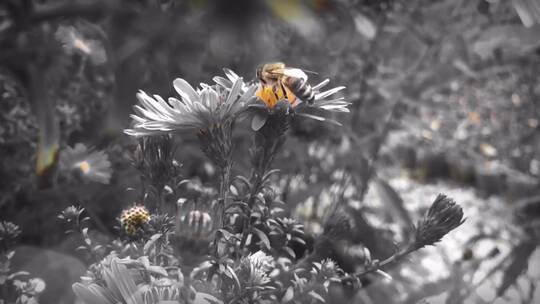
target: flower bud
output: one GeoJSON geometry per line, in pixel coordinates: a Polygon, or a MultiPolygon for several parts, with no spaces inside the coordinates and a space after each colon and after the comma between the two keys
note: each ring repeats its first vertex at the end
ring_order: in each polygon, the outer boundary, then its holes
{"type": "Polygon", "coordinates": [[[150,214],[147,209],[143,206],[135,206],[123,211],[121,215],[121,222],[122,226],[128,235],[132,235],[135,234],[136,230],[146,223],[150,220],[150,214]]]}
{"type": "Polygon", "coordinates": [[[452,230],[461,225],[464,221],[462,208],[453,200],[442,194],[439,194],[423,218],[419,221],[416,229],[415,240],[413,246],[416,250],[428,245],[432,245],[440,240],[452,230]]]}
{"type": "Polygon", "coordinates": [[[18,237],[21,231],[20,231],[19,227],[11,222],[4,221],[0,221],[0,241],[11,241],[18,237]]]}

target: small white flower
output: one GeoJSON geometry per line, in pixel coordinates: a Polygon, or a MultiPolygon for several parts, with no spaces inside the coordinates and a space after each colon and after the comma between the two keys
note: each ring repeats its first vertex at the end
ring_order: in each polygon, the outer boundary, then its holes
{"type": "Polygon", "coordinates": [[[67,147],[65,151],[62,151],[60,158],[60,169],[66,171],[75,171],[79,172],[81,177],[86,180],[91,181],[99,182],[104,184],[108,184],[112,174],[111,164],[106,154],[102,151],[97,151],[87,148],[83,143],[78,143],[73,147],[67,147]]]}

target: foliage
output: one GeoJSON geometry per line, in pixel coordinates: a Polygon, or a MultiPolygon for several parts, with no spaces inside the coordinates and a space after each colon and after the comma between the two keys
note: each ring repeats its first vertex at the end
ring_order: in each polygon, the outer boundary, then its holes
{"type": "Polygon", "coordinates": [[[7,303],[28,304],[36,303],[40,293],[45,289],[45,282],[39,278],[32,278],[27,271],[13,271],[11,268],[12,259],[16,253],[13,249],[16,239],[20,233],[19,227],[11,222],[2,221],[0,224],[0,300],[7,303]]]}
{"type": "MultiPolygon", "coordinates": [[[[286,303],[307,303],[333,301],[327,292],[331,283],[337,289],[346,281],[355,282],[356,289],[362,286],[361,279],[371,272],[384,273],[379,268],[404,256],[426,245],[430,245],[461,224],[463,215],[461,208],[446,197],[439,196],[417,229],[418,238],[405,249],[382,262],[369,258],[369,249],[364,248],[363,270],[343,271],[331,258],[340,258],[323,246],[333,246],[338,249],[337,242],[347,239],[353,230],[346,216],[337,204],[325,220],[321,239],[314,242],[313,249],[308,249],[303,226],[294,220],[284,217],[283,202],[279,201],[270,179],[279,173],[270,166],[285,145],[289,121],[294,115],[294,109],[283,108],[272,111],[263,126],[253,131],[252,166],[251,177],[236,176],[230,184],[230,169],[219,175],[216,184],[219,190],[201,200],[181,198],[176,203],[175,229],[163,229],[169,223],[158,220],[169,216],[158,208],[150,215],[142,205],[124,211],[121,217],[122,227],[130,238],[118,244],[120,248],[112,251],[91,266],[82,283],[76,283],[72,289],[86,303],[159,303],[163,301],[178,301],[184,303],[267,303],[279,301],[286,303]],[[154,220],[154,230],[148,228],[148,222],[154,220]],[[125,255],[129,251],[129,256],[119,260],[118,254],[125,255]]],[[[154,129],[150,119],[161,119],[160,114],[171,112],[185,104],[195,109],[204,102],[184,92],[191,87],[183,84],[184,90],[178,90],[183,100],[176,100],[176,105],[168,105],[159,99],[143,100],[147,109],[153,108],[154,114],[143,112],[147,120],[138,126],[141,131],[127,133],[136,136],[164,136],[161,126],[158,134],[145,133],[154,129]]],[[[220,169],[222,160],[230,160],[230,151],[220,146],[231,147],[231,137],[218,133],[210,139],[199,137],[202,151],[212,151],[205,154],[220,169]]],[[[140,150],[140,159],[149,159],[157,155],[162,141],[149,139],[142,141],[146,148],[140,150]]],[[[152,166],[138,166],[144,176],[157,176],[151,172],[171,163],[171,158],[155,158],[152,166]]],[[[211,101],[219,106],[226,106],[239,94],[225,93],[223,98],[211,101]]],[[[217,86],[215,90],[235,91],[243,86],[238,77],[233,87],[217,86]]],[[[207,112],[208,122],[220,116],[219,112],[207,112]]],[[[62,218],[70,218],[67,213],[75,213],[77,219],[81,212],[64,212],[62,218]]],[[[237,117],[229,117],[231,128],[237,117]]],[[[249,108],[250,103],[241,103],[240,107],[249,108]]],[[[166,183],[153,183],[163,188],[166,183]]],[[[142,119],[133,116],[138,124],[142,119]]],[[[197,126],[206,130],[206,124],[197,126]]],[[[92,241],[88,239],[87,244],[91,248],[92,241]]],[[[340,254],[351,255],[347,250],[340,254]]],[[[172,124],[177,120],[168,119],[172,124]]],[[[161,173],[161,178],[169,175],[161,173]]]]}
{"type": "MultiPolygon", "coordinates": [[[[88,264],[88,273],[73,289],[84,302],[234,302],[245,303],[351,301],[390,303],[414,301],[446,293],[447,302],[477,300],[476,289],[500,276],[493,298],[534,292],[535,281],[525,271],[534,261],[538,246],[538,178],[540,170],[538,95],[538,6],[533,1],[327,0],[318,1],[244,0],[231,3],[197,0],[175,1],[81,0],[8,0],[0,3],[0,174],[0,217],[22,226],[21,244],[67,252],[88,264]],[[460,204],[436,193],[446,192],[446,184],[428,194],[398,190],[395,181],[406,174],[420,190],[433,181],[475,188],[486,197],[496,195],[516,204],[516,221],[501,230],[491,230],[491,222],[503,222],[500,214],[468,226],[470,241],[446,239],[436,245],[461,244],[466,248],[448,247],[459,256],[440,261],[453,272],[436,283],[426,278],[422,263],[404,260],[414,251],[437,242],[463,222],[462,205],[470,219],[471,206],[487,204],[482,199],[466,206],[459,196],[452,195],[460,204]],[[252,80],[257,64],[277,60],[305,70],[314,93],[313,104],[291,97],[290,90],[252,80]],[[492,253],[470,253],[488,238],[496,244],[492,253]],[[59,217],[70,233],[61,237],[61,225],[52,219],[63,209],[59,217]],[[348,86],[323,90],[330,82],[348,86]]],[[[42,285],[28,280],[9,285],[11,300],[22,294],[33,296],[32,286],[42,285]]],[[[56,301],[54,284],[40,295],[44,302],[56,301]]],[[[445,256],[427,247],[413,257],[445,256]]],[[[6,259],[18,265],[17,254],[6,259]]]]}

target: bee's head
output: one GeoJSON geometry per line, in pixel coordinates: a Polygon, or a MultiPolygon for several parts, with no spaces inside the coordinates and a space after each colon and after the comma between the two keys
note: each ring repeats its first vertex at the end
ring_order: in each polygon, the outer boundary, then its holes
{"type": "Polygon", "coordinates": [[[263,78],[262,73],[264,65],[259,65],[256,70],[256,78],[261,81],[261,82],[266,83],[264,79],[263,78]]]}

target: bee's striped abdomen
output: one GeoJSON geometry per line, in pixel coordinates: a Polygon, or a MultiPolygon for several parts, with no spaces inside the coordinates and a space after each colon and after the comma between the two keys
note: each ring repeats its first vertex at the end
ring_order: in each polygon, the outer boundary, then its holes
{"type": "Polygon", "coordinates": [[[306,81],[300,78],[288,77],[287,80],[287,85],[296,96],[297,97],[303,101],[307,102],[311,104],[312,104],[315,98],[315,94],[310,84],[306,81]]]}

